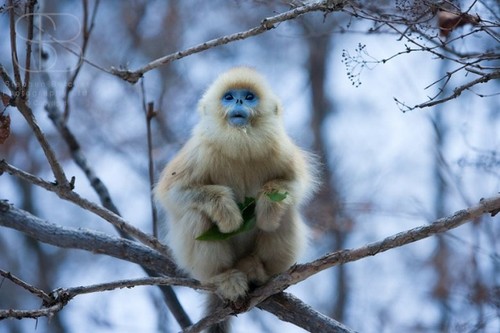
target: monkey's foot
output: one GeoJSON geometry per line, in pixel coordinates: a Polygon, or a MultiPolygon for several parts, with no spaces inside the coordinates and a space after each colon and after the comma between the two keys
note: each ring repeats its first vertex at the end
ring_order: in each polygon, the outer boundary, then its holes
{"type": "Polygon", "coordinates": [[[248,290],[248,282],[246,274],[239,270],[235,269],[230,269],[230,270],[215,276],[210,281],[217,286],[217,293],[222,297],[231,301],[236,301],[240,297],[245,296],[248,290]]]}

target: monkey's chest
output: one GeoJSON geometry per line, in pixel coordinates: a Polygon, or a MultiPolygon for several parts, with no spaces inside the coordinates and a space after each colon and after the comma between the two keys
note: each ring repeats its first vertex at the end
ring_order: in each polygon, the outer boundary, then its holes
{"type": "Polygon", "coordinates": [[[215,185],[222,185],[230,187],[233,191],[238,202],[243,202],[246,197],[250,197],[255,198],[257,194],[261,189],[264,184],[271,180],[283,178],[283,169],[276,165],[271,161],[262,160],[260,161],[252,161],[245,163],[229,163],[232,161],[226,161],[226,163],[222,163],[217,167],[210,170],[210,182],[215,185]]]}

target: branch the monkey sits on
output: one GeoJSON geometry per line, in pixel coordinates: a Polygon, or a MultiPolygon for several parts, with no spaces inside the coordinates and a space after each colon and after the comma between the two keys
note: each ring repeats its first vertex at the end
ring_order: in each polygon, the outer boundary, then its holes
{"type": "MultiPolygon", "coordinates": [[[[312,193],[316,185],[313,164],[309,156],[295,145],[284,131],[282,106],[264,78],[255,70],[247,67],[236,67],[224,73],[215,80],[205,93],[199,103],[200,120],[194,129],[191,138],[165,168],[155,189],[155,197],[168,213],[168,230],[165,241],[171,248],[177,264],[194,278],[217,286],[217,295],[209,296],[209,311],[225,300],[232,301],[245,296],[249,289],[249,284],[261,285],[273,276],[286,270],[295,263],[306,242],[306,228],[299,213],[299,208],[312,193]],[[238,205],[248,197],[255,198],[256,225],[252,230],[241,233],[225,240],[204,241],[195,239],[215,225],[223,234],[238,230],[244,221],[238,205]],[[271,193],[283,193],[287,196],[281,201],[271,200],[271,193]]],[[[211,332],[226,332],[227,324],[220,324],[211,328],[211,332]]]]}

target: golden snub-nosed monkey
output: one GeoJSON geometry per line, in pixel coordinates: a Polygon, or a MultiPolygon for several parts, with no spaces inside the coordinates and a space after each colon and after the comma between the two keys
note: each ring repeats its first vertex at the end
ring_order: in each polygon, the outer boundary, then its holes
{"type": "MultiPolygon", "coordinates": [[[[191,137],[179,152],[165,168],[155,189],[155,197],[168,213],[168,231],[165,241],[172,249],[177,264],[191,276],[203,282],[214,283],[217,287],[217,294],[226,300],[233,301],[247,293],[250,283],[262,284],[272,276],[284,271],[294,264],[306,241],[306,229],[299,213],[299,207],[315,188],[314,171],[308,155],[296,146],[285,132],[283,122],[283,111],[280,103],[262,76],[252,68],[238,67],[225,72],[217,78],[205,93],[199,103],[200,120],[194,129],[191,137]],[[216,225],[220,233],[229,233],[238,230],[244,222],[238,203],[244,203],[246,198],[255,198],[255,227],[226,239],[208,241],[195,239],[216,225]],[[281,194],[280,200],[273,199],[273,194],[281,194]]],[[[212,308],[219,302],[214,294],[210,300],[212,308]]],[[[222,324],[211,330],[225,331],[222,324]]]]}

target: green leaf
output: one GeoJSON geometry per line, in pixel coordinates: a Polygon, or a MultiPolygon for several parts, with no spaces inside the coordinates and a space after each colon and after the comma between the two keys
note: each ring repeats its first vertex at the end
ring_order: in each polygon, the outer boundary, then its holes
{"type": "Polygon", "coordinates": [[[274,202],[278,202],[282,201],[287,197],[288,193],[288,192],[283,193],[277,192],[272,192],[266,194],[270,200],[274,202]]]}
{"type": "Polygon", "coordinates": [[[213,225],[212,227],[202,234],[200,236],[196,237],[196,240],[208,241],[223,240],[231,236],[230,233],[221,233],[216,225],[213,225]]]}
{"type": "MultiPolygon", "coordinates": [[[[196,240],[207,241],[216,241],[225,240],[230,238],[241,233],[251,231],[255,227],[256,223],[256,219],[255,212],[256,202],[255,198],[246,197],[243,203],[237,203],[243,218],[243,224],[236,230],[232,232],[228,233],[222,233],[215,224],[209,229],[205,232],[197,237],[196,236],[196,240]]],[[[277,192],[272,192],[266,194],[272,202],[279,202],[283,200],[288,196],[288,192],[283,193],[277,192]]]]}
{"type": "Polygon", "coordinates": [[[218,229],[217,225],[213,225],[211,228],[201,235],[196,238],[196,240],[209,241],[214,241],[225,240],[234,236],[241,233],[250,231],[254,228],[256,224],[256,220],[255,215],[249,219],[244,221],[240,228],[235,231],[228,233],[223,233],[218,229]]]}
{"type": "Polygon", "coordinates": [[[243,217],[244,223],[252,218],[255,218],[255,213],[256,201],[255,199],[250,197],[246,197],[244,203],[242,203],[238,204],[238,208],[239,207],[243,217]]]}
{"type": "Polygon", "coordinates": [[[232,232],[228,233],[223,233],[218,229],[217,225],[213,225],[212,227],[202,234],[196,238],[196,240],[211,241],[215,241],[224,240],[234,236],[238,234],[252,230],[256,226],[255,207],[256,203],[254,198],[246,197],[243,203],[237,203],[243,218],[243,223],[240,228],[232,232]]]}

